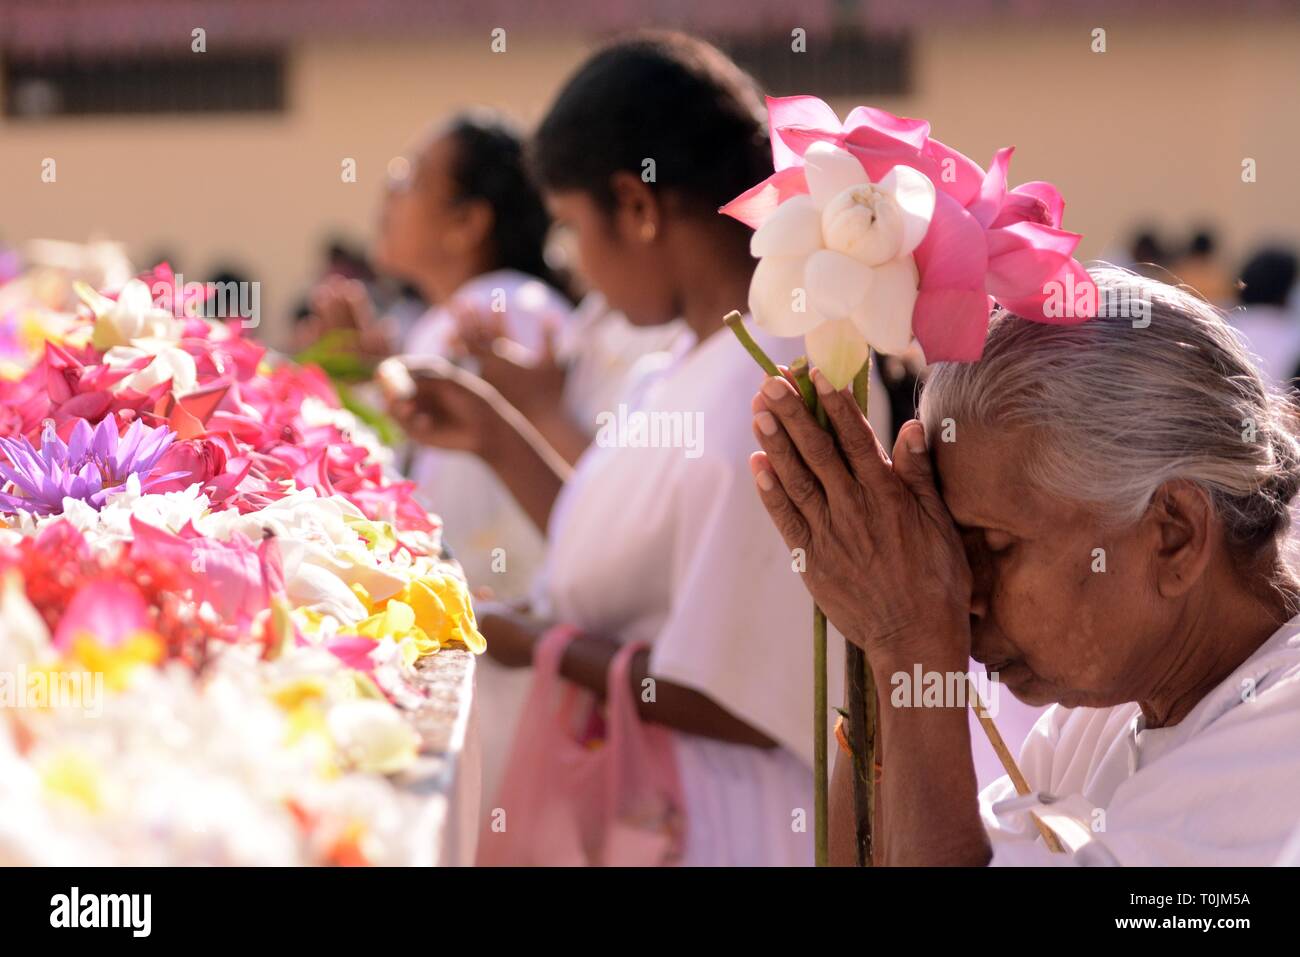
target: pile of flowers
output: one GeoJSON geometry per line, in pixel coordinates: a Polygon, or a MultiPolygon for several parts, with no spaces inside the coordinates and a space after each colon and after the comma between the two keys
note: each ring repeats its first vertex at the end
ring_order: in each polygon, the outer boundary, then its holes
{"type": "Polygon", "coordinates": [[[9,295],[0,326],[11,330],[0,386],[0,864],[50,863],[381,864],[408,862],[419,799],[396,782],[416,760],[421,745],[409,716],[426,698],[415,664],[445,646],[484,650],[459,567],[442,556],[439,523],[413,500],[411,483],[392,480],[386,449],[340,403],[320,370],[278,361],[234,324],[196,316],[164,266],[108,295],[80,286],[81,305],[63,312],[9,295]]]}

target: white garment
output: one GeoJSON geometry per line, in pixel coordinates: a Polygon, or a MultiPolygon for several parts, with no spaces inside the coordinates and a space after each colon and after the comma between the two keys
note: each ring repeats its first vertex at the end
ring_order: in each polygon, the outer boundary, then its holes
{"type": "Polygon", "coordinates": [[[1245,345],[1258,361],[1258,365],[1275,384],[1284,385],[1295,373],[1300,363],[1300,314],[1297,310],[1264,305],[1248,306],[1229,314],[1232,326],[1238,331],[1245,345]]]}
{"type": "Polygon", "coordinates": [[[663,369],[671,359],[671,351],[690,342],[692,334],[680,321],[654,326],[641,327],[632,325],[621,313],[611,311],[600,293],[593,292],[584,297],[562,329],[557,345],[557,356],[566,368],[564,403],[571,418],[593,435],[597,429],[597,418],[601,412],[615,410],[637,380],[656,369],[663,369]]]}
{"type": "MultiPolygon", "coordinates": [[[[812,863],[812,603],[756,493],[747,458],[758,447],[752,433],[750,404],[763,375],[729,330],[723,329],[647,380],[633,405],[641,411],[697,416],[702,427],[699,457],[688,457],[685,449],[592,444],[553,508],[546,561],[535,604],[552,618],[618,640],[651,643],[650,673],[701,692],[781,744],[770,751],[677,733],[676,749],[687,809],[687,863],[788,865],[812,863]]],[[[842,703],[843,642],[833,631],[829,647],[829,702],[842,703]]],[[[772,340],[755,330],[757,339],[777,362],[789,362],[803,345],[797,340],[772,340]]],[[[873,424],[890,421],[883,388],[877,383],[872,404],[873,424]]]]}
{"type": "Polygon", "coordinates": [[[1204,698],[1175,726],[1146,729],[1137,703],[1102,709],[1052,707],[1038,723],[1022,749],[1020,764],[1033,792],[1057,796],[1057,800],[1018,799],[1008,777],[989,786],[981,795],[981,811],[994,846],[994,865],[1269,865],[1277,861],[1300,818],[1300,619],[1299,615],[1276,632],[1261,648],[1204,698]],[[1051,823],[1073,854],[1051,855],[1039,841],[1025,812],[1030,805],[1059,818],[1051,823]]]}
{"type": "MultiPolygon", "coordinates": [[[[679,322],[650,327],[634,327],[619,313],[610,311],[600,293],[589,293],[560,327],[555,352],[566,368],[563,402],[573,421],[595,433],[598,413],[616,409],[634,382],[669,363],[673,357],[665,350],[674,344],[688,345],[690,332],[679,322]]],[[[514,732],[527,695],[531,672],[524,669],[508,669],[485,656],[478,662],[477,693],[483,713],[489,715],[480,732],[483,754],[483,814],[490,814],[505,771],[514,732]]],[[[541,555],[531,551],[523,571],[531,575],[540,564],[541,555]]],[[[523,579],[512,575],[512,588],[523,579]]],[[[444,508],[457,509],[454,498],[444,508]]]]}
{"type": "Polygon", "coordinates": [[[1298,826],[1291,836],[1276,862],[1276,866],[1300,867],[1300,826],[1298,826]]]}
{"type": "MultiPolygon", "coordinates": [[[[417,451],[410,472],[417,485],[416,496],[423,506],[443,517],[444,537],[473,587],[488,585],[499,598],[508,599],[524,595],[545,551],[542,536],[491,469],[470,453],[425,448],[417,451]]],[[[504,311],[505,334],[536,356],[542,348],[544,324],[552,321],[561,327],[570,315],[570,305],[557,291],[535,277],[515,270],[500,270],[474,277],[451,297],[450,304],[464,303],[481,311],[504,311]]],[[[448,355],[457,327],[448,304],[439,304],[415,322],[407,336],[403,351],[410,355],[448,355]]]]}

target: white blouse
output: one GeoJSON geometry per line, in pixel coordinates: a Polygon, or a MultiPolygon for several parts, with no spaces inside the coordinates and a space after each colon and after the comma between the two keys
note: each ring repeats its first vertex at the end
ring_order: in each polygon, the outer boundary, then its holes
{"type": "Polygon", "coordinates": [[[1146,729],[1137,703],[1102,709],[1052,707],[1039,721],[1025,743],[1019,760],[1033,793],[1018,799],[1008,777],[993,783],[981,795],[981,811],[994,846],[994,865],[1269,865],[1277,862],[1300,819],[1300,619],[1299,615],[1276,632],[1261,648],[1204,698],[1175,726],[1146,729]],[[1026,812],[1034,807],[1074,852],[1067,855],[1050,854],[1038,839],[1026,812]]]}
{"type": "MultiPolygon", "coordinates": [[[[544,545],[540,533],[490,468],[470,453],[421,447],[415,454],[409,473],[417,484],[417,497],[427,509],[440,515],[445,523],[444,538],[463,567],[472,587],[489,586],[504,600],[524,594],[542,558],[544,545]]],[[[562,328],[570,313],[570,306],[557,291],[535,277],[513,270],[499,270],[478,276],[461,287],[450,299],[486,311],[504,308],[505,334],[535,355],[542,349],[544,323],[555,322],[562,328]]],[[[448,355],[456,332],[456,322],[446,304],[435,305],[410,328],[404,343],[404,353],[415,356],[448,355]]]]}
{"type": "MultiPolygon", "coordinates": [[[[755,490],[747,459],[756,448],[750,406],[763,375],[729,330],[723,329],[650,376],[623,409],[609,409],[608,427],[583,456],[552,511],[547,554],[535,603],[557,620],[621,641],[645,641],[651,645],[650,673],[702,692],[780,744],[769,751],[679,733],[675,737],[688,817],[687,864],[800,864],[812,861],[812,603],[755,490]]],[[[829,702],[842,702],[843,642],[833,631],[829,651],[829,702]]],[[[801,348],[799,340],[773,340],[755,330],[755,337],[777,362],[789,362],[801,348]]],[[[876,381],[870,418],[881,429],[890,419],[884,388],[876,381]]]]}

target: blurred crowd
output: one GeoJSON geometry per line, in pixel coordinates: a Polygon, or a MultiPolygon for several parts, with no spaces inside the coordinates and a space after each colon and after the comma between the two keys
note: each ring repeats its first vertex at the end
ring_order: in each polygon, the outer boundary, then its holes
{"type": "Polygon", "coordinates": [[[1188,287],[1204,299],[1224,310],[1263,370],[1277,383],[1292,384],[1300,375],[1300,303],[1296,295],[1298,253],[1293,247],[1279,243],[1258,244],[1240,263],[1233,263],[1223,255],[1216,231],[1208,226],[1195,229],[1186,240],[1173,239],[1148,227],[1136,231],[1127,250],[1113,261],[1155,279],[1188,287]]]}

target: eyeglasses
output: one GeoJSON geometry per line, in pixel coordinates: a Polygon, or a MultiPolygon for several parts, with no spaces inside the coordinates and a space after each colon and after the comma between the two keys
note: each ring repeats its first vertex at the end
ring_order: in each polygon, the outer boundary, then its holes
{"type": "Polygon", "coordinates": [[[413,188],[416,177],[416,172],[408,158],[404,156],[396,156],[389,161],[386,172],[385,185],[386,191],[393,194],[409,192],[413,188]]]}

